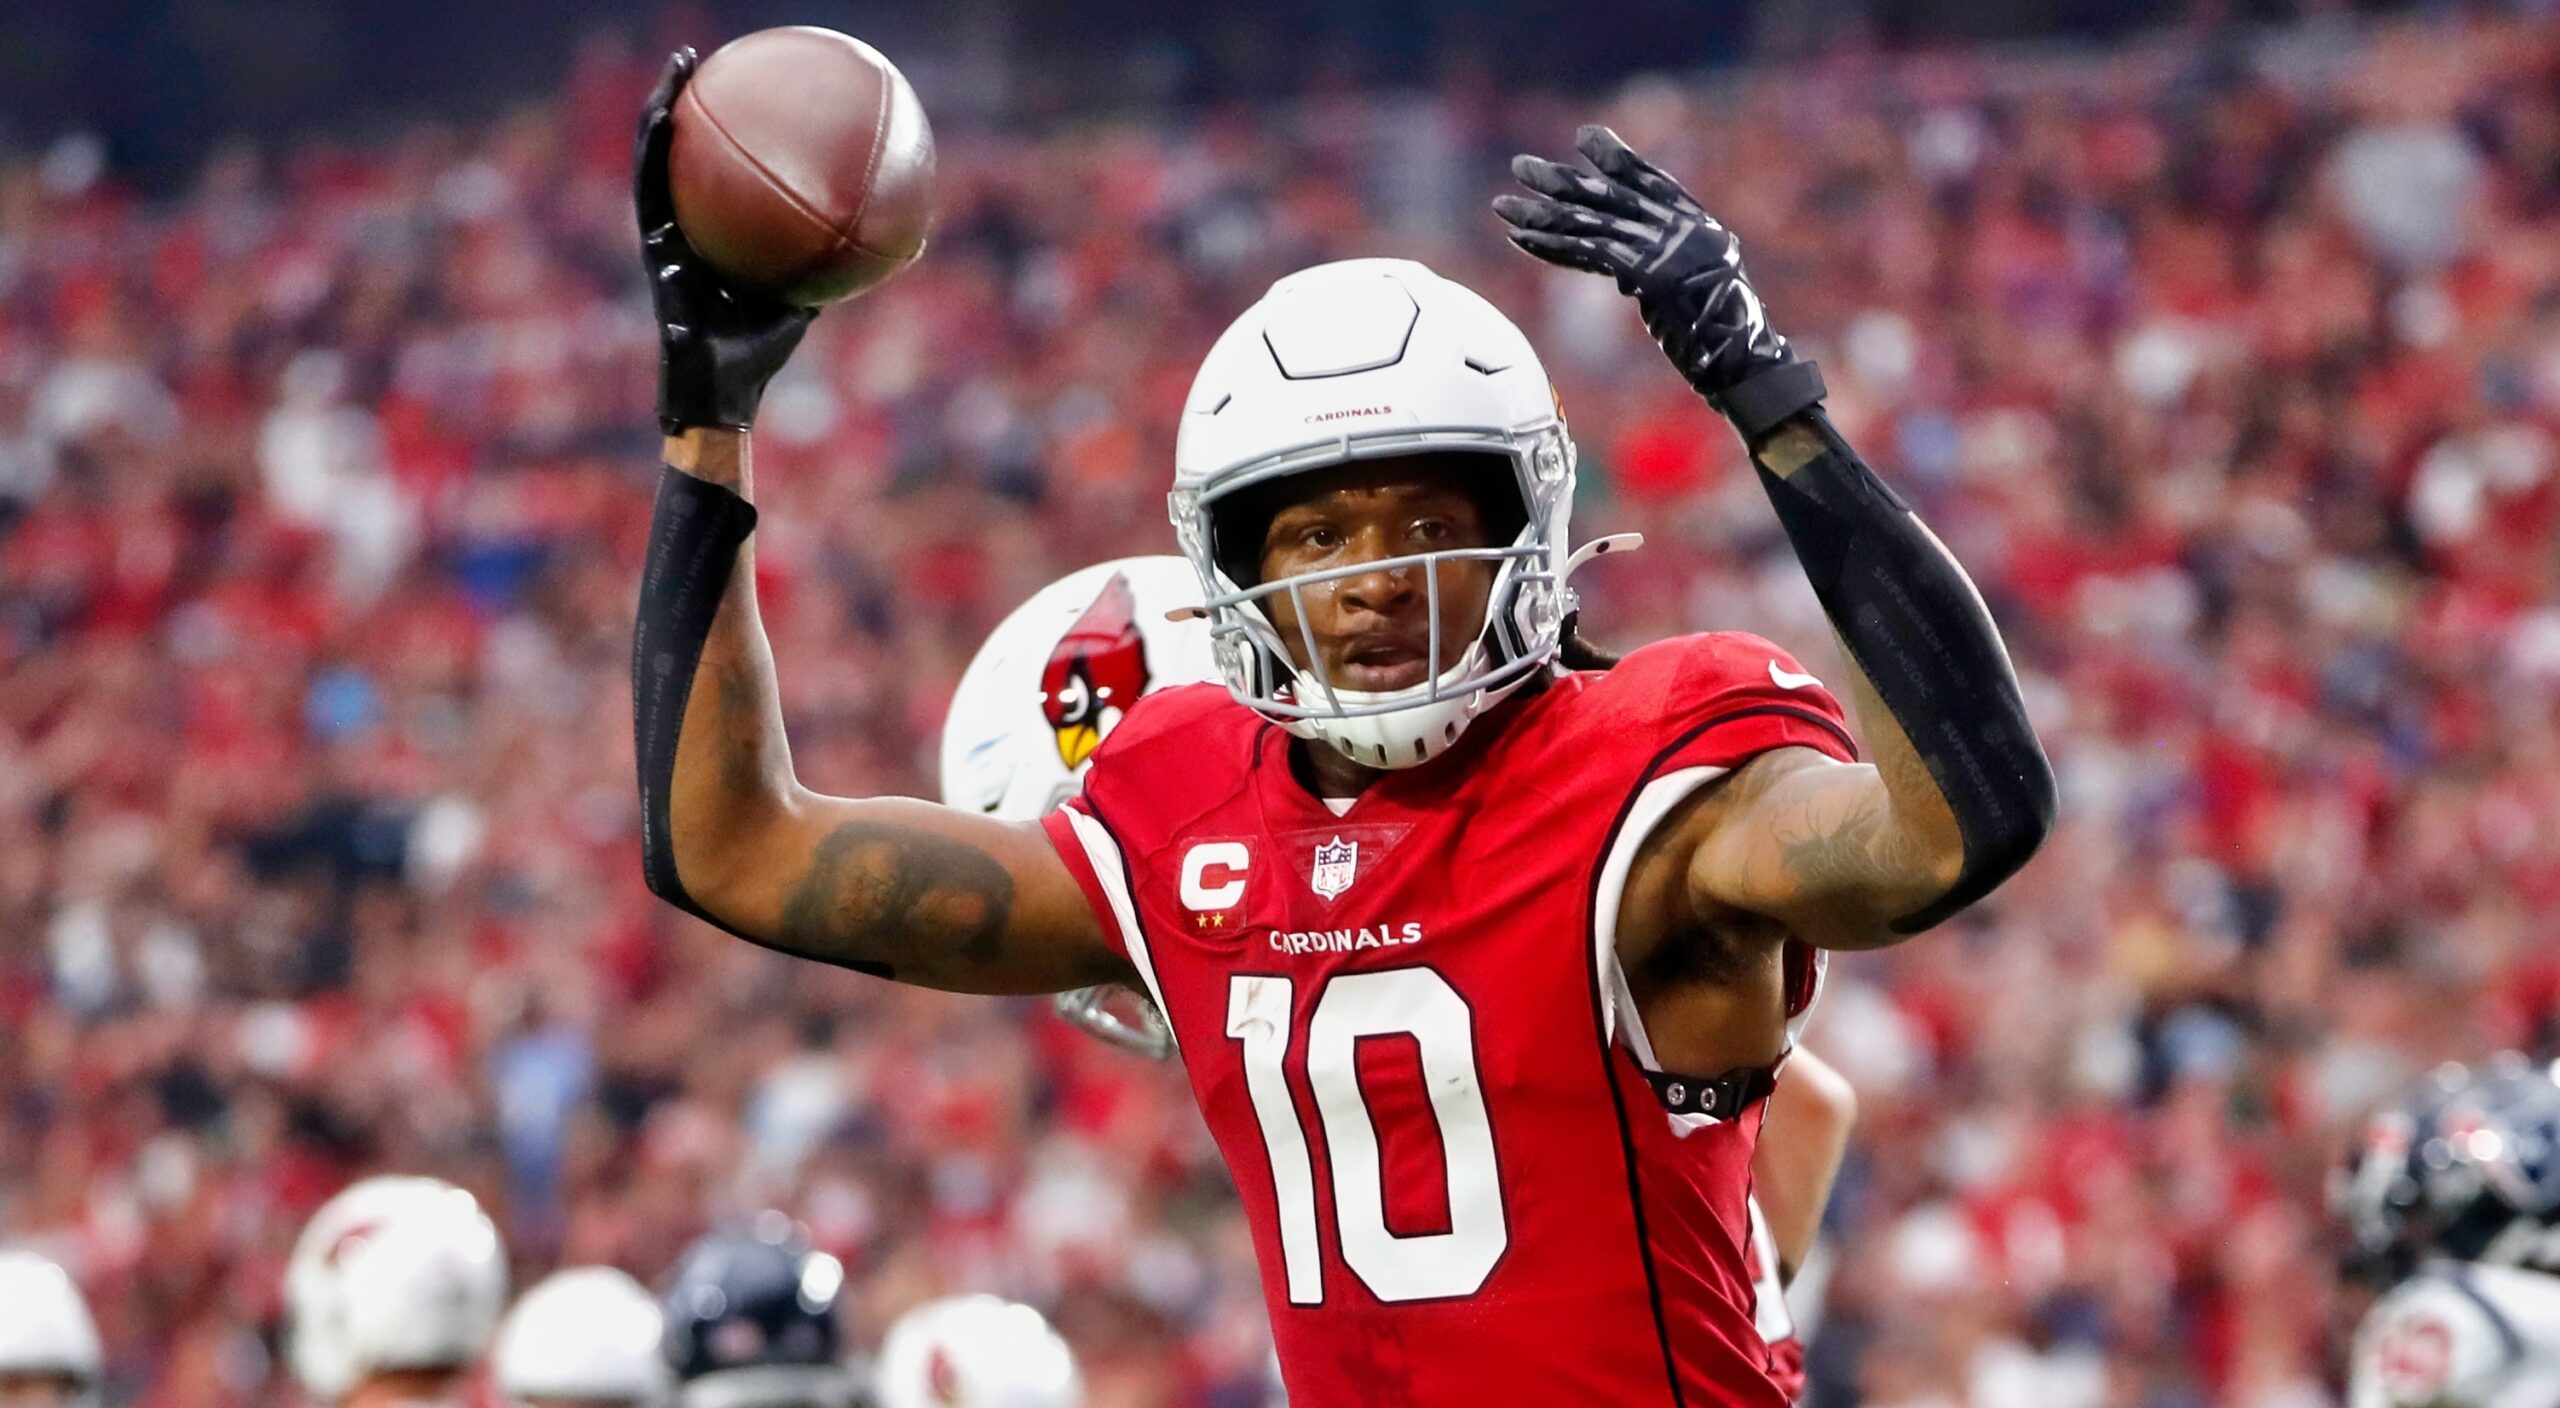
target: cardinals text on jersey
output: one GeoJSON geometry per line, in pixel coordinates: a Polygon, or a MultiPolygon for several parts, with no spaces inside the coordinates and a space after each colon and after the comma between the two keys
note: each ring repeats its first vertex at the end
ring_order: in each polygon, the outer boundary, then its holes
{"type": "MultiPolygon", "coordinates": [[[[1754,636],[1694,636],[1639,651],[1608,673],[1568,676],[1480,723],[1433,763],[1384,775],[1338,816],[1292,775],[1286,734],[1208,686],[1143,699],[1099,750],[1084,793],[1047,822],[1052,839],[1172,1025],[1196,1095],[1248,1208],[1286,1381],[1296,1402],[1432,1405],[1494,1402],[1775,1407],[1785,1401],[1756,1318],[1746,1193],[1761,1108],[1671,1111],[1648,1076],[1649,1048],[1614,958],[1616,901],[1637,843],[1683,797],[1766,748],[1799,745],[1851,757],[1837,703],[1820,689],[1772,683],[1794,661],[1754,636]]],[[[1797,958],[1792,1005],[1809,1003],[1817,964],[1797,958]]]]}

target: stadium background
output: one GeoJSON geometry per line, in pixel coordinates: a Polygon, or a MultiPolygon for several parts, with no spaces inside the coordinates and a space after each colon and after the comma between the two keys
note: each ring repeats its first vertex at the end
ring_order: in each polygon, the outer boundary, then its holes
{"type": "Polygon", "coordinates": [[[2322,1176],[2362,1108],[2430,1062],[2560,1037],[2560,555],[2560,21],[2549,6],[2207,6],[2163,29],[2112,3],[1681,5],[1272,4],[1224,25],[1138,3],[710,7],[525,21],[513,6],[127,0],[0,19],[0,1230],[69,1264],[99,1311],[119,1401],[164,1408],[278,1402],[277,1273],[301,1217],[350,1174],[383,1166],[457,1178],[499,1210],[521,1284],[563,1259],[655,1272],[712,1217],[788,1206],[856,1273],[859,1339],[932,1290],[996,1288],[1046,1305],[1084,1356],[1099,1408],[1253,1404],[1263,1360],[1251,1251],[1180,1081],[1061,1028],[1038,1003],[941,998],[765,955],[678,918],[638,883],[627,690],[630,610],[655,450],[626,171],[631,114],[665,45],[806,18],[874,36],[915,75],[943,140],[945,215],[924,264],[818,327],[766,404],[759,561],[802,777],[825,790],[926,792],[942,704],[970,650],[1007,607],[1069,567],[1166,546],[1160,497],[1178,397],[1216,328],[1281,270],[1350,253],[1419,255],[1505,306],[1549,358],[1584,453],[1583,532],[1641,528],[1647,550],[1593,569],[1587,617],[1603,641],[1745,624],[1823,662],[1829,637],[1730,439],[1663,367],[1611,290],[1516,258],[1481,209],[1514,149],[1559,150],[1578,120],[1610,119],[1742,232],[1779,322],[1823,358],[1840,420],[1951,541],[2001,614],[2066,791],[2060,834],[1995,902],[1924,941],[1839,962],[1811,1041],[1858,1084],[1863,1111],[1813,1283],[1817,1401],[1874,1408],[2328,1404],[2337,1325],[2322,1176]]]}

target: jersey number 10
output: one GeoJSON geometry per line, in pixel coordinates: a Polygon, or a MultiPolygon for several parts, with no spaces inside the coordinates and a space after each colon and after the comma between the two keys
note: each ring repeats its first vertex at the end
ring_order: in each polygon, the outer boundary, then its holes
{"type": "MultiPolygon", "coordinates": [[[[1493,1139],[1474,1048],[1471,1010],[1444,978],[1428,967],[1335,975],[1316,996],[1307,1025],[1305,1067],[1329,1156],[1337,1237],[1343,1260],[1380,1302],[1404,1302],[1471,1295],[1479,1290],[1507,1247],[1507,1225],[1493,1139]],[[1377,1132],[1361,1091],[1355,1060],[1361,1038],[1391,1035],[1414,1038],[1444,1153],[1447,1181],[1448,1231],[1400,1236],[1387,1227],[1383,1168],[1377,1132]]],[[[1241,1044],[1248,1091],[1270,1159],[1289,1301],[1296,1305],[1320,1305],[1325,1297],[1313,1168],[1307,1140],[1284,1064],[1293,1037],[1294,985],[1286,976],[1231,976],[1226,1035],[1241,1044]]]]}

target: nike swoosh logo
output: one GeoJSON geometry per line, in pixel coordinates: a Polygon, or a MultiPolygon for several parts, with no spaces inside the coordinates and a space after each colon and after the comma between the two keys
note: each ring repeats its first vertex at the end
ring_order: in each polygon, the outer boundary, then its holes
{"type": "Polygon", "coordinates": [[[1770,678],[1779,688],[1797,690],[1821,685],[1820,679],[1810,674],[1791,672],[1783,669],[1776,660],[1771,660],[1768,667],[1770,678]]]}

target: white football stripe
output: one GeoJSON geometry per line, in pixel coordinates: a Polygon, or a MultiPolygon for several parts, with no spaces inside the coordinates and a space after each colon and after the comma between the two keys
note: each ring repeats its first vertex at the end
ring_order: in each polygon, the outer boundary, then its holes
{"type": "Polygon", "coordinates": [[[1173,1028],[1171,1013],[1157,979],[1150,953],[1129,892],[1121,851],[1105,826],[1097,819],[1073,806],[1063,810],[1097,877],[1127,950],[1159,1012],[1166,1014],[1168,1030],[1173,1028]]]}

